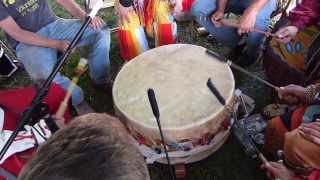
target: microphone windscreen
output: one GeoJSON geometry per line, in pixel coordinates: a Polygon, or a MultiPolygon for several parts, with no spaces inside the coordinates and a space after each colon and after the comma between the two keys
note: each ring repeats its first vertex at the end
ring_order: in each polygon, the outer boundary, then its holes
{"type": "Polygon", "coordinates": [[[158,119],[160,116],[160,114],[157,102],[155,95],[155,93],[153,89],[149,88],[147,92],[148,94],[149,103],[150,103],[154,116],[158,119]]]}

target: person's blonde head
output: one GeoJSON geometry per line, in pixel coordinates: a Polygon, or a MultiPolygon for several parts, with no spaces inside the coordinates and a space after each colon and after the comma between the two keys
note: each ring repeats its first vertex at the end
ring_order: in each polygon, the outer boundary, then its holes
{"type": "Polygon", "coordinates": [[[106,114],[95,114],[93,113],[75,118],[69,125],[55,133],[39,150],[34,157],[26,166],[23,170],[18,179],[21,180],[149,180],[148,172],[143,158],[136,146],[134,145],[132,137],[128,134],[124,126],[116,119],[106,114]]]}

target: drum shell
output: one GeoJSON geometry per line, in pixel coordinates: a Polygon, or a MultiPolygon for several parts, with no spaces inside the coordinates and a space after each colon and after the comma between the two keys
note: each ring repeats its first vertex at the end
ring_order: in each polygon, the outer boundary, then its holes
{"type": "MultiPolygon", "coordinates": [[[[222,146],[229,136],[230,132],[229,128],[232,124],[231,123],[232,121],[229,116],[229,111],[225,108],[218,116],[214,117],[207,121],[202,123],[197,126],[175,129],[164,129],[163,132],[166,138],[174,139],[178,143],[187,142],[191,140],[195,143],[204,143],[201,145],[207,145],[213,141],[212,147],[200,152],[193,156],[179,157],[170,158],[172,164],[184,164],[193,163],[202,160],[206,158],[218,150],[222,146]]],[[[163,150],[162,145],[160,139],[159,128],[152,128],[144,126],[129,119],[115,107],[116,113],[120,120],[125,124],[129,131],[132,136],[137,140],[138,144],[144,144],[149,147],[153,149],[160,148],[163,150]]],[[[228,107],[233,108],[236,101],[236,97],[234,96],[231,101],[228,107]]],[[[167,162],[165,158],[156,160],[161,163],[166,164],[167,162]]],[[[167,141],[167,146],[170,152],[175,151],[170,148],[167,141]]]]}
{"type": "MultiPolygon", "coordinates": [[[[163,129],[163,133],[167,136],[165,137],[171,139],[175,142],[182,142],[186,140],[194,140],[203,138],[207,134],[214,134],[221,129],[223,125],[222,123],[230,120],[229,111],[225,108],[223,108],[223,111],[206,121],[203,121],[195,126],[188,126],[180,128],[163,129]]],[[[153,128],[145,126],[133,120],[128,118],[115,106],[116,114],[126,124],[129,129],[131,133],[135,134],[139,132],[143,132],[149,136],[144,138],[151,139],[150,142],[157,142],[160,140],[159,129],[157,128],[153,128]]],[[[235,100],[235,97],[233,97],[228,107],[233,108],[235,100]]],[[[138,137],[138,134],[133,136],[138,137]]],[[[160,120],[161,123],[161,117],[160,120]]]]}

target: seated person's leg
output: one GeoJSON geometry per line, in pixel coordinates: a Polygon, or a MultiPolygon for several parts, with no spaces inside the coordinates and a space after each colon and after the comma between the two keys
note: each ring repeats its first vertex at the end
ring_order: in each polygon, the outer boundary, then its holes
{"type": "MultiPolygon", "coordinates": [[[[96,30],[89,26],[85,31],[80,42],[80,46],[88,45],[90,49],[89,64],[90,74],[95,84],[103,84],[107,83],[110,79],[110,64],[109,60],[110,38],[110,32],[106,26],[100,30],[96,30]]],[[[81,20],[67,19],[58,19],[55,24],[55,25],[51,27],[49,37],[55,39],[66,40],[71,41],[80,28],[82,24],[81,20]]]]}
{"type": "Polygon", "coordinates": [[[276,154],[278,150],[282,150],[283,149],[284,141],[284,136],[287,131],[288,133],[288,129],[287,128],[282,121],[283,120],[279,117],[277,117],[270,120],[269,119],[268,125],[265,131],[265,140],[264,148],[266,152],[274,157],[276,157],[276,154]]]}
{"type": "Polygon", "coordinates": [[[320,146],[319,146],[308,140],[303,137],[299,129],[297,129],[285,134],[285,138],[284,149],[284,153],[286,160],[286,161],[290,163],[290,165],[307,168],[315,168],[319,169],[320,167],[320,146]]]}
{"type": "Polygon", "coordinates": [[[110,37],[110,32],[108,29],[104,29],[96,32],[88,32],[88,34],[93,33],[97,34],[96,35],[94,44],[90,47],[91,51],[89,57],[90,61],[89,62],[90,73],[91,77],[96,84],[102,84],[106,83],[111,79],[110,74],[110,62],[109,58],[110,42],[111,42],[110,37]]]}
{"type": "Polygon", "coordinates": [[[214,36],[215,40],[216,39],[223,44],[231,48],[232,48],[236,47],[238,40],[239,42],[239,37],[236,33],[236,29],[228,27],[217,27],[213,24],[211,20],[211,16],[215,11],[217,7],[216,5],[217,1],[215,0],[197,0],[193,5],[191,11],[192,15],[195,16],[196,20],[200,25],[204,26],[207,31],[214,36]]]}
{"type": "MultiPolygon", "coordinates": [[[[36,83],[40,83],[45,81],[49,76],[52,71],[54,66],[57,61],[57,54],[56,50],[52,49],[33,46],[23,44],[19,44],[16,51],[18,57],[24,66],[26,70],[31,77],[36,83]]],[[[73,92],[72,97],[72,105],[78,105],[83,99],[83,93],[81,89],[77,86],[73,92]]],[[[63,76],[58,73],[54,80],[57,84],[61,85],[62,88],[67,89],[71,82],[69,79],[63,76]]]]}
{"type": "MultiPolygon", "coordinates": [[[[264,31],[268,31],[268,27],[270,22],[270,16],[272,12],[276,9],[277,1],[278,0],[269,0],[268,2],[262,9],[258,14],[256,18],[255,28],[264,31]]],[[[259,51],[259,46],[264,35],[260,33],[253,32],[248,34],[247,45],[248,46],[247,50],[247,54],[248,56],[252,62],[256,59],[259,51]]]]}
{"type": "Polygon", "coordinates": [[[200,23],[201,25],[201,21],[199,21],[200,18],[209,17],[216,9],[217,0],[196,0],[193,5],[191,9],[191,12],[194,17],[195,17],[199,24],[200,23]]]}
{"type": "Polygon", "coordinates": [[[292,113],[288,113],[284,115],[281,117],[276,117],[272,119],[268,122],[268,125],[265,131],[265,136],[266,140],[264,148],[269,154],[274,156],[275,157],[278,150],[283,150],[284,145],[285,141],[285,133],[286,133],[296,128],[301,124],[303,115],[305,111],[306,107],[301,107],[296,110],[292,113]]]}
{"type": "Polygon", "coordinates": [[[19,44],[16,50],[17,56],[21,61],[23,63],[24,67],[29,74],[32,80],[36,81],[38,83],[45,80],[50,74],[56,62],[57,57],[57,53],[55,49],[45,48],[23,44],[19,44]]]}
{"type": "Polygon", "coordinates": [[[75,179],[80,180],[87,180],[91,179],[98,180],[150,180],[149,175],[144,160],[133,139],[126,130],[126,129],[120,121],[106,114],[88,114],[74,119],[69,125],[59,131],[42,146],[34,157],[23,170],[18,179],[23,180],[42,180],[46,179],[59,180],[75,179]]]}

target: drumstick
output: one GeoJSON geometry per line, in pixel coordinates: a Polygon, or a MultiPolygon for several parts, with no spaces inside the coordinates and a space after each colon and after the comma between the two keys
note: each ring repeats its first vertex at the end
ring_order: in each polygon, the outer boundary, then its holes
{"type": "Polygon", "coordinates": [[[70,86],[68,88],[66,95],[64,99],[61,103],[58,110],[55,115],[58,118],[63,118],[63,114],[64,115],[66,110],[68,106],[68,102],[71,97],[71,95],[74,89],[75,88],[80,76],[86,71],[86,66],[88,62],[86,59],[82,58],[81,58],[75,70],[75,75],[72,80],[70,86]]]}
{"type": "Polygon", "coordinates": [[[216,58],[221,61],[225,62],[231,67],[232,67],[237,70],[253,78],[270,87],[276,90],[277,90],[280,88],[276,86],[265,80],[250,72],[239,66],[226,58],[225,58],[218,54],[208,49],[206,49],[206,53],[216,58]]]}
{"type": "Polygon", "coordinates": [[[207,82],[207,85],[208,87],[211,91],[217,98],[222,105],[224,106],[226,105],[225,100],[224,98],[213,84],[211,80],[211,78],[209,78],[207,82]]]}
{"type": "MultiPolygon", "coordinates": [[[[222,25],[235,28],[239,28],[239,24],[237,23],[232,22],[226,19],[221,19],[220,21],[222,25]]],[[[260,33],[268,37],[270,36],[273,37],[279,37],[276,34],[264,31],[257,29],[253,28],[255,29],[252,29],[252,32],[255,32],[260,33]]]]}
{"type": "MultiPolygon", "coordinates": [[[[219,91],[214,85],[211,80],[211,78],[209,78],[207,82],[207,86],[210,90],[217,98],[222,105],[225,106],[226,109],[228,109],[228,107],[226,105],[224,97],[223,97],[219,91]]],[[[259,159],[261,160],[263,164],[268,165],[269,165],[269,163],[267,159],[265,157],[255,145],[252,141],[252,146],[253,146],[259,159]]],[[[231,114],[235,120],[235,123],[238,123],[237,116],[235,111],[231,111],[231,114]]],[[[248,136],[247,138],[251,139],[252,138],[248,136]]],[[[247,135],[245,132],[242,134],[247,135]]],[[[244,129],[240,128],[240,130],[242,130],[244,129]]],[[[242,126],[238,126],[240,127],[242,126]]]]}
{"type": "Polygon", "coordinates": [[[161,139],[164,149],[167,161],[170,168],[170,172],[173,180],[177,179],[176,178],[174,172],[174,171],[171,165],[170,160],[166,146],[166,145],[163,134],[160,121],[160,114],[157,101],[155,95],[154,90],[150,88],[149,88],[147,92],[148,96],[149,102],[151,106],[154,117],[155,116],[159,130],[161,139]]]}

